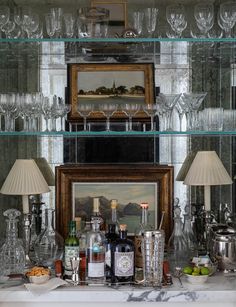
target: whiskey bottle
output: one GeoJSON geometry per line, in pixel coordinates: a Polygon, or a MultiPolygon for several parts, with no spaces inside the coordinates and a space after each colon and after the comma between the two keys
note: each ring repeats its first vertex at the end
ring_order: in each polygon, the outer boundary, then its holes
{"type": "Polygon", "coordinates": [[[67,277],[71,277],[72,273],[71,260],[71,258],[75,257],[79,257],[79,240],[76,235],[76,222],[74,221],[70,221],[69,224],[69,233],[66,239],[65,240],[65,254],[64,263],[65,269],[64,273],[67,277]]]}
{"type": "Polygon", "coordinates": [[[142,212],[141,217],[141,221],[139,226],[135,231],[135,236],[134,240],[135,244],[135,266],[138,268],[142,268],[143,266],[143,259],[142,252],[141,248],[142,238],[144,231],[153,230],[153,228],[148,222],[148,212],[149,204],[145,202],[144,202],[140,204],[140,205],[142,212]]]}
{"type": "Polygon", "coordinates": [[[91,216],[91,222],[95,219],[99,221],[100,221],[100,230],[105,232],[106,228],[105,221],[100,212],[100,202],[99,198],[94,198],[93,201],[93,212],[91,216]]]}
{"type": "Polygon", "coordinates": [[[113,242],[118,238],[118,234],[116,232],[116,224],[108,224],[108,231],[105,236],[106,237],[105,244],[106,248],[105,263],[106,263],[105,270],[106,280],[107,282],[111,281],[111,247],[113,242]]]}
{"type": "Polygon", "coordinates": [[[127,238],[127,232],[125,224],[120,224],[119,237],[112,245],[111,248],[111,284],[130,284],[134,282],[135,272],[134,262],[135,250],[133,241],[127,238]]]}
{"type": "Polygon", "coordinates": [[[94,218],[91,223],[92,225],[92,229],[87,235],[87,280],[88,284],[104,284],[105,280],[105,238],[104,234],[100,231],[100,219],[96,219],[94,218]]]}

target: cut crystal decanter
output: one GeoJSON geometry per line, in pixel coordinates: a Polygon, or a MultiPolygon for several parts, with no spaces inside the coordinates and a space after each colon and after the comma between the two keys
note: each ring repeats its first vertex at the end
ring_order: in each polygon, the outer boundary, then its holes
{"type": "Polygon", "coordinates": [[[22,240],[18,238],[18,218],[21,214],[19,210],[13,209],[9,209],[4,211],[3,215],[7,217],[6,222],[7,223],[6,230],[6,239],[1,249],[1,256],[4,273],[5,275],[12,274],[23,273],[25,265],[25,253],[22,240]]]}

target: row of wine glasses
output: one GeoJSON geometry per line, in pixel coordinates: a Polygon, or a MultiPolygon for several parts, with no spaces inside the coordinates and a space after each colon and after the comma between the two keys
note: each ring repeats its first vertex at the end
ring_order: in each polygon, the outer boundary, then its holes
{"type": "MultiPolygon", "coordinates": [[[[222,37],[224,36],[228,38],[232,37],[232,30],[236,22],[236,3],[232,1],[228,1],[221,4],[218,11],[215,14],[213,4],[210,2],[198,2],[193,8],[193,15],[187,16],[186,8],[183,4],[179,3],[168,5],[165,12],[166,16],[167,25],[165,33],[168,38],[180,38],[183,32],[187,27],[189,19],[192,18],[190,24],[190,34],[193,38],[222,37]],[[215,24],[215,29],[219,28],[218,31],[215,30],[211,32],[215,24]],[[215,23],[217,19],[217,25],[215,23]]],[[[149,37],[156,36],[155,31],[157,27],[158,19],[158,8],[147,8],[141,11],[134,11],[132,14],[133,19],[132,24],[138,35],[143,36],[147,33],[149,37]]]]}
{"type": "MultiPolygon", "coordinates": [[[[40,14],[32,8],[28,6],[16,6],[13,11],[7,5],[0,5],[0,35],[4,38],[29,38],[33,39],[50,38],[67,38],[102,37],[106,37],[110,34],[114,37],[114,32],[109,30],[109,10],[99,7],[81,7],[77,9],[68,11],[60,7],[50,7],[44,15],[40,14]]],[[[180,38],[184,30],[189,26],[189,35],[195,38],[218,37],[224,36],[229,38],[233,36],[232,31],[236,22],[236,2],[232,1],[227,1],[220,4],[219,9],[216,10],[212,2],[201,1],[194,5],[192,12],[188,12],[187,8],[182,3],[175,3],[168,5],[165,9],[165,35],[170,38],[180,38]]],[[[155,7],[146,7],[145,9],[129,12],[129,16],[132,16],[128,23],[130,27],[135,30],[138,36],[158,37],[156,31],[164,25],[160,25],[161,15],[161,8],[155,7]]]]}
{"type": "Polygon", "coordinates": [[[150,117],[150,131],[156,131],[155,122],[155,116],[158,116],[159,120],[159,130],[164,131],[169,131],[173,130],[172,123],[172,114],[175,107],[178,113],[180,125],[179,130],[183,132],[183,117],[186,116],[188,130],[192,130],[197,126],[198,116],[198,110],[204,99],[207,93],[191,93],[169,94],[160,93],[156,99],[156,103],[146,103],[142,104],[138,103],[129,103],[125,104],[111,103],[78,103],[77,110],[83,119],[84,130],[87,130],[87,120],[92,113],[98,112],[106,118],[106,132],[111,130],[110,120],[113,116],[117,119],[122,119],[125,115],[128,120],[128,124],[127,131],[133,131],[132,119],[142,117],[145,113],[145,117],[150,117]]]}
{"type": "Polygon", "coordinates": [[[42,130],[43,120],[45,121],[45,131],[63,131],[64,129],[64,121],[66,117],[67,113],[69,113],[71,109],[71,105],[65,104],[63,99],[55,95],[52,97],[45,97],[39,92],[34,93],[0,93],[0,131],[16,131],[15,123],[17,118],[23,120],[23,126],[22,131],[29,132],[29,131],[36,132],[42,130]],[[60,129],[58,130],[56,124],[58,119],[60,122],[60,129]],[[49,121],[51,125],[49,128],[49,121]],[[2,116],[4,120],[2,121],[2,116]]]}

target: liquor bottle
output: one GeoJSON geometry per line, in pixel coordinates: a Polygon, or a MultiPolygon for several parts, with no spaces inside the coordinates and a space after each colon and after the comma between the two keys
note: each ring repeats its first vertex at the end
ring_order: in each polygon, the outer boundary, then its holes
{"type": "Polygon", "coordinates": [[[100,212],[100,203],[99,198],[94,198],[93,201],[93,212],[91,216],[91,222],[95,219],[100,221],[100,230],[105,232],[106,228],[105,221],[100,212]]]}
{"type": "Polygon", "coordinates": [[[105,236],[106,238],[105,242],[106,250],[105,261],[106,265],[105,269],[106,281],[110,281],[111,279],[111,247],[113,242],[118,238],[118,234],[116,232],[116,224],[108,224],[108,231],[105,236]]]}
{"type": "Polygon", "coordinates": [[[115,226],[115,231],[118,235],[119,229],[119,224],[117,216],[117,209],[118,201],[116,199],[112,199],[111,202],[111,218],[109,220],[108,224],[114,224],[115,226]]]}
{"type": "Polygon", "coordinates": [[[105,280],[105,236],[100,229],[100,218],[96,219],[94,218],[91,222],[92,226],[92,230],[87,234],[87,280],[88,284],[104,284],[105,280]]]}
{"type": "Polygon", "coordinates": [[[86,250],[87,248],[87,235],[91,230],[91,225],[90,221],[87,221],[86,220],[84,229],[80,232],[79,242],[80,244],[80,248],[79,252],[80,258],[79,274],[80,282],[81,285],[85,285],[86,284],[86,280],[87,272],[86,274],[87,266],[86,250]]]}
{"type": "Polygon", "coordinates": [[[64,263],[65,269],[64,273],[67,277],[71,277],[72,273],[71,260],[71,258],[75,257],[79,257],[79,240],[76,235],[76,222],[74,221],[70,221],[69,224],[69,232],[67,237],[65,240],[65,256],[64,263]]]}
{"type": "Polygon", "coordinates": [[[142,211],[140,224],[138,228],[135,231],[135,236],[134,240],[135,244],[135,266],[138,268],[143,268],[143,259],[141,246],[142,240],[142,238],[144,231],[149,231],[153,230],[153,228],[148,222],[148,212],[149,204],[146,202],[144,202],[140,204],[140,206],[142,211]]]}
{"type": "Polygon", "coordinates": [[[135,249],[133,241],[127,238],[127,229],[125,224],[120,224],[119,237],[111,246],[111,284],[128,284],[134,282],[135,272],[134,259],[135,253],[135,249]]]}

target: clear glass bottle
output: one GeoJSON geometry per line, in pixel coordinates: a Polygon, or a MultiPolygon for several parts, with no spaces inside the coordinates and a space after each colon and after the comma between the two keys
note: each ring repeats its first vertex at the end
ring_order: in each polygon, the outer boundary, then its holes
{"type": "Polygon", "coordinates": [[[45,228],[38,237],[35,242],[35,246],[34,247],[38,266],[39,265],[46,266],[52,268],[53,268],[54,264],[54,261],[58,259],[62,260],[63,259],[64,249],[64,240],[62,236],[54,229],[54,210],[52,209],[45,209],[45,228]]]}
{"type": "Polygon", "coordinates": [[[72,275],[71,259],[74,257],[79,257],[79,240],[76,235],[76,222],[74,221],[70,221],[69,224],[69,231],[68,235],[65,240],[65,244],[64,263],[64,269],[65,267],[64,273],[67,277],[71,277],[72,275]]]}
{"type": "Polygon", "coordinates": [[[186,204],[185,209],[184,220],[183,231],[185,238],[187,242],[188,247],[189,257],[192,258],[193,256],[197,256],[197,243],[195,235],[193,231],[192,226],[190,210],[190,206],[186,204]]]}
{"type": "Polygon", "coordinates": [[[148,217],[148,212],[149,204],[145,202],[144,202],[140,204],[140,206],[142,211],[141,215],[141,219],[139,227],[135,230],[135,236],[134,240],[135,244],[135,266],[138,268],[142,268],[143,266],[143,259],[141,246],[142,242],[143,235],[144,231],[150,231],[154,228],[150,225],[149,226],[148,217]]]}
{"type": "Polygon", "coordinates": [[[111,284],[126,284],[130,283],[131,285],[134,281],[135,275],[135,268],[134,261],[135,249],[133,241],[127,238],[127,225],[124,224],[120,224],[119,238],[112,244],[111,249],[111,284]]]}
{"type": "Polygon", "coordinates": [[[25,265],[25,253],[22,241],[18,237],[18,218],[21,214],[19,210],[13,209],[9,209],[4,211],[3,215],[7,217],[6,224],[7,222],[6,231],[6,239],[1,249],[1,258],[3,267],[2,270],[5,275],[12,274],[23,273],[25,265]]]}
{"type": "Polygon", "coordinates": [[[167,249],[167,256],[169,261],[170,267],[171,272],[174,273],[176,269],[180,267],[181,268],[188,264],[190,259],[189,260],[188,245],[186,239],[183,232],[183,224],[180,215],[181,211],[180,207],[176,206],[174,210],[174,226],[173,231],[170,238],[169,239],[167,249]]]}
{"type": "Polygon", "coordinates": [[[100,202],[99,198],[94,198],[93,201],[93,211],[91,217],[91,222],[95,219],[100,221],[100,230],[105,232],[106,229],[105,220],[102,215],[100,211],[100,202]]]}
{"type": "Polygon", "coordinates": [[[87,280],[88,284],[104,284],[105,280],[105,236],[100,230],[100,218],[96,219],[94,218],[91,222],[92,226],[92,230],[91,231],[87,233],[87,280]]]}
{"type": "Polygon", "coordinates": [[[118,238],[118,234],[116,232],[116,224],[108,224],[108,231],[105,236],[106,238],[105,242],[106,250],[105,261],[106,265],[105,269],[106,281],[108,281],[108,283],[111,279],[111,247],[113,242],[118,238]]]}
{"type": "Polygon", "coordinates": [[[91,230],[91,222],[86,220],[84,229],[81,231],[79,239],[80,249],[80,253],[79,253],[81,261],[80,259],[80,263],[79,270],[80,283],[81,285],[86,284],[87,276],[87,254],[87,235],[91,230]]]}

